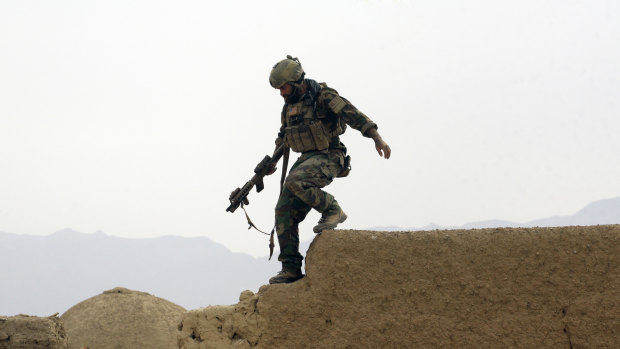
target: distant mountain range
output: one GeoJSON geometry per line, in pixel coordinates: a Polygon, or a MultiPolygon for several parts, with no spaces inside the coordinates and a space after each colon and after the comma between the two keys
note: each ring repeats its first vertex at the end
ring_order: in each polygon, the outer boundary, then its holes
{"type": "MultiPolygon", "coordinates": [[[[109,236],[103,233],[85,234],[66,229],[47,236],[20,235],[0,232],[0,315],[11,315],[22,314],[45,316],[58,312],[62,313],[81,301],[118,286],[146,292],[173,302],[187,309],[195,309],[209,305],[237,303],[239,295],[243,290],[249,289],[255,291],[280,269],[279,263],[241,253],[235,253],[205,237],[190,238],[173,236],[143,239],[132,239],[109,236]]],[[[277,250],[273,257],[277,260],[277,250]]]]}
{"type": "MultiPolygon", "coordinates": [[[[22,235],[0,232],[0,315],[24,314],[45,316],[58,312],[62,313],[81,301],[118,286],[141,291],[166,299],[187,309],[195,309],[209,305],[237,303],[239,295],[244,289],[256,290],[281,268],[277,261],[267,261],[267,257],[256,258],[242,253],[233,253],[224,246],[204,237],[189,238],[172,236],[146,239],[132,239],[109,236],[101,232],[85,234],[66,229],[47,236],[22,235]]],[[[373,227],[369,230],[404,231],[442,229],[464,229],[498,227],[518,227],[620,224],[620,197],[591,203],[572,216],[559,216],[522,223],[494,220],[471,223],[460,226],[444,227],[433,225],[419,228],[373,227]]],[[[300,251],[305,254],[311,241],[301,242],[300,251]]],[[[274,259],[279,254],[276,248],[274,259]]]]}
{"type": "Polygon", "coordinates": [[[434,224],[416,228],[410,227],[405,228],[396,226],[378,226],[369,228],[370,230],[391,231],[409,231],[422,230],[445,229],[476,229],[500,227],[542,227],[565,226],[579,226],[611,224],[620,224],[620,197],[601,200],[591,203],[573,215],[569,216],[555,216],[522,223],[500,220],[489,220],[470,223],[458,226],[441,226],[434,224]]]}

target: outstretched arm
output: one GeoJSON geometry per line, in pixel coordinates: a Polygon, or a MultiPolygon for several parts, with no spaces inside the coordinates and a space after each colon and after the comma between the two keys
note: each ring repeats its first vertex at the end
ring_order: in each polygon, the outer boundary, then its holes
{"type": "Polygon", "coordinates": [[[360,111],[347,100],[339,95],[337,91],[322,84],[322,88],[318,98],[318,102],[326,107],[335,115],[342,118],[346,124],[361,132],[363,136],[371,138],[374,140],[376,148],[380,156],[390,159],[391,151],[389,145],[382,139],[377,130],[377,125],[373,121],[360,111]]]}
{"type": "Polygon", "coordinates": [[[375,147],[379,155],[384,157],[389,160],[391,154],[391,150],[389,146],[382,138],[378,132],[376,127],[373,127],[366,132],[366,135],[373,139],[375,143],[375,147]]]}

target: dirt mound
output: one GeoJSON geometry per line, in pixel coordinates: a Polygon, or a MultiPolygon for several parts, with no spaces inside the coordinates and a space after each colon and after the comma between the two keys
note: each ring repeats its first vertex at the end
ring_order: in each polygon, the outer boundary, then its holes
{"type": "Polygon", "coordinates": [[[9,317],[0,317],[0,349],[68,349],[67,338],[62,324],[56,314],[49,317],[40,317],[24,315],[20,315],[9,317]]]}
{"type": "Polygon", "coordinates": [[[620,225],[605,226],[513,229],[491,229],[409,232],[327,231],[316,238],[308,252],[305,278],[292,284],[263,286],[256,295],[246,290],[237,305],[205,308],[186,312],[180,325],[179,347],[183,349],[208,348],[410,348],[425,347],[493,348],[508,347],[531,348],[612,348],[620,344],[620,225]]]}
{"type": "Polygon", "coordinates": [[[61,318],[69,338],[69,348],[74,349],[80,349],[86,346],[90,348],[103,349],[130,348],[135,349],[168,349],[176,347],[176,335],[179,319],[185,309],[166,300],[142,292],[134,291],[123,288],[114,288],[94,297],[88,299],[72,307],[63,314],[61,318]]]}

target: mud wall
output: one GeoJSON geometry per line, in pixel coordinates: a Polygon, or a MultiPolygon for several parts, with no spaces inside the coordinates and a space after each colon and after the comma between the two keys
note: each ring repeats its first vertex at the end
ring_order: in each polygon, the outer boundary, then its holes
{"type": "Polygon", "coordinates": [[[61,322],[56,314],[49,317],[41,317],[22,315],[7,317],[0,316],[0,349],[68,349],[67,337],[61,322]]]}
{"type": "Polygon", "coordinates": [[[441,347],[477,348],[488,347],[549,348],[614,348],[620,343],[620,225],[607,226],[402,232],[346,231],[326,231],[315,239],[307,254],[306,277],[292,284],[263,286],[257,294],[247,291],[241,295],[239,304],[205,308],[185,313],[179,326],[178,344],[181,349],[210,348],[374,348],[441,347]]]}

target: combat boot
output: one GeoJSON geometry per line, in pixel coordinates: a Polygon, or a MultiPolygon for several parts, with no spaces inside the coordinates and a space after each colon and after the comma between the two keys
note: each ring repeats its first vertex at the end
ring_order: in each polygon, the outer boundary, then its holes
{"type": "Polygon", "coordinates": [[[269,284],[274,284],[291,283],[300,279],[304,277],[304,274],[302,274],[300,269],[290,269],[283,266],[283,269],[277,273],[277,275],[269,279],[269,284]]]}
{"type": "Polygon", "coordinates": [[[347,216],[342,210],[335,199],[327,208],[326,210],[322,212],[322,216],[317,225],[313,229],[314,233],[318,234],[327,229],[334,229],[339,223],[343,223],[347,218],[347,216]]]}

